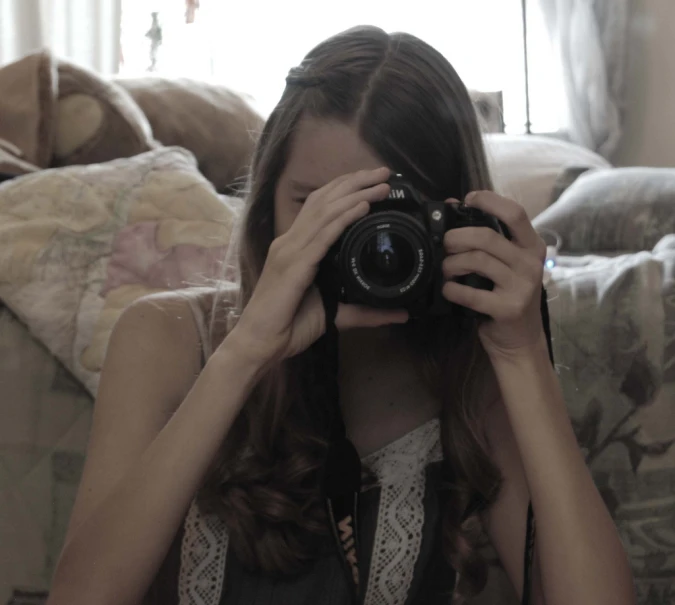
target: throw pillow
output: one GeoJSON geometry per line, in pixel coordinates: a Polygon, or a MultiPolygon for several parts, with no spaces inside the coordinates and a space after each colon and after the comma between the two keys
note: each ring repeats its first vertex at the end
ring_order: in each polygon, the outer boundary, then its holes
{"type": "Polygon", "coordinates": [[[177,145],[190,150],[196,157],[201,171],[221,193],[231,193],[245,183],[256,140],[264,122],[262,118],[249,104],[243,96],[223,86],[184,79],[171,80],[159,78],[117,79],[116,84],[128,91],[145,113],[152,127],[155,138],[166,146],[177,145]]]}
{"type": "Polygon", "coordinates": [[[561,192],[561,185],[570,183],[574,177],[586,170],[612,167],[607,161],[596,153],[574,144],[551,137],[532,135],[485,134],[485,143],[495,186],[500,193],[516,200],[523,205],[531,220],[556,201],[561,192]]]}
{"type": "Polygon", "coordinates": [[[4,147],[19,161],[2,161],[1,171],[12,174],[22,174],[29,171],[23,169],[22,164],[44,168],[50,165],[55,132],[56,98],[57,81],[55,61],[48,49],[33,53],[0,68],[0,127],[0,140],[4,141],[4,147]]]}
{"type": "Polygon", "coordinates": [[[52,166],[98,163],[139,154],[158,146],[153,139],[150,125],[143,112],[125,90],[105,80],[93,72],[61,59],[58,64],[58,111],[56,125],[56,136],[52,166]]]}
{"type": "Polygon", "coordinates": [[[664,236],[675,231],[675,169],[634,167],[590,172],[583,175],[566,190],[555,204],[536,217],[534,227],[552,229],[562,237],[561,253],[606,253],[649,250],[664,236]]]}

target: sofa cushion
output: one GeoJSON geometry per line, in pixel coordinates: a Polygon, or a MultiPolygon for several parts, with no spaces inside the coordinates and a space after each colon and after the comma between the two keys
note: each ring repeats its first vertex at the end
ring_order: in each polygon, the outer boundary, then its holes
{"type": "Polygon", "coordinates": [[[136,155],[157,147],[158,143],[153,140],[151,127],[144,113],[125,90],[107,81],[94,72],[64,60],[58,60],[58,104],[54,150],[52,166],[63,166],[81,164],[92,164],[136,155]]]}
{"type": "Polygon", "coordinates": [[[531,220],[556,201],[564,189],[572,183],[577,176],[585,171],[600,168],[608,168],[612,165],[597,154],[580,146],[551,137],[532,135],[486,134],[485,139],[486,148],[496,189],[501,193],[516,200],[523,205],[531,220]]]}
{"type": "Polygon", "coordinates": [[[536,227],[552,229],[562,237],[561,251],[565,253],[606,253],[649,250],[664,236],[675,231],[675,169],[631,167],[596,171],[582,175],[561,196],[555,204],[536,217],[533,222],[536,227]]]}
{"type": "Polygon", "coordinates": [[[142,109],[150,122],[155,138],[165,145],[183,147],[191,151],[197,159],[201,171],[221,193],[231,193],[238,187],[244,185],[257,137],[263,126],[263,120],[247,101],[245,97],[223,86],[184,79],[147,78],[121,79],[115,81],[131,95],[142,109]]]}
{"type": "Polygon", "coordinates": [[[15,174],[23,174],[31,171],[24,168],[31,165],[40,168],[44,168],[50,165],[55,132],[57,76],[56,71],[56,62],[49,50],[42,50],[28,55],[14,62],[0,67],[0,133],[0,140],[3,144],[4,153],[13,156],[0,158],[0,172],[15,174]]]}

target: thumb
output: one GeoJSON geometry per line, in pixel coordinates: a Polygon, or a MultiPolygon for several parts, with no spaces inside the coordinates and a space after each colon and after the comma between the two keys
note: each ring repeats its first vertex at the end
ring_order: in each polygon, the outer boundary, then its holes
{"type": "Polygon", "coordinates": [[[409,314],[407,310],[399,309],[389,310],[366,306],[339,303],[335,322],[338,330],[347,330],[356,328],[377,327],[392,324],[402,324],[407,322],[409,318],[409,314]]]}

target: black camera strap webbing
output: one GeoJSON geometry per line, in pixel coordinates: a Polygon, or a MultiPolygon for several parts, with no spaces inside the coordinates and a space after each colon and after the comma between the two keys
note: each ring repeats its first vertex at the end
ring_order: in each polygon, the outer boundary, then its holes
{"type": "Polygon", "coordinates": [[[321,271],[316,281],[324,305],[326,320],[325,334],[314,345],[314,379],[323,381],[322,396],[327,400],[323,403],[329,414],[329,447],[324,469],[323,489],[326,499],[327,511],[339,554],[351,592],[353,603],[358,603],[360,580],[358,565],[358,555],[359,549],[357,516],[359,495],[361,487],[361,461],[353,443],[348,439],[340,405],[338,375],[338,333],[335,321],[338,306],[337,293],[323,279],[321,271]]]}

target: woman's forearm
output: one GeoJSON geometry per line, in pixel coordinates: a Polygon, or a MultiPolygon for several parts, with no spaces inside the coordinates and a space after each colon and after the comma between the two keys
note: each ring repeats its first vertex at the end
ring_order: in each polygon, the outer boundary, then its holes
{"type": "Polygon", "coordinates": [[[49,605],[138,605],[152,581],[207,470],[257,379],[261,367],[239,355],[233,347],[227,347],[227,340],[211,357],[184,400],[135,465],[94,512],[78,527],[64,548],[52,582],[49,605]]]}
{"type": "Polygon", "coordinates": [[[629,563],[614,522],[597,489],[576,440],[568,414],[559,380],[549,360],[545,339],[539,345],[514,357],[491,358],[523,463],[537,524],[536,543],[541,569],[542,587],[547,605],[633,605],[635,601],[633,578],[629,563]]]}

